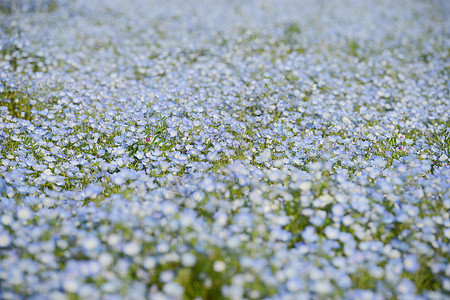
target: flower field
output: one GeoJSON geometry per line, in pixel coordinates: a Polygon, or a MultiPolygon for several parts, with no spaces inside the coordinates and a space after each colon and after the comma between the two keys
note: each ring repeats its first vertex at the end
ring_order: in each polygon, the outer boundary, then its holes
{"type": "Polygon", "coordinates": [[[6,0],[0,1],[0,299],[109,299],[437,299],[450,299],[450,96],[450,6],[446,0],[417,1],[309,0],[198,1],[180,0],[6,0]]]}

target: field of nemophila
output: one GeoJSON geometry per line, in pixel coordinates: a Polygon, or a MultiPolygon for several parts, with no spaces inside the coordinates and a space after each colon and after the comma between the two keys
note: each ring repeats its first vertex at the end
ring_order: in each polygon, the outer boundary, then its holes
{"type": "Polygon", "coordinates": [[[445,299],[450,293],[449,241],[450,237],[449,31],[448,6],[445,1],[359,1],[355,0],[305,1],[165,1],[6,0],[0,2],[0,299],[413,299],[445,299]]]}

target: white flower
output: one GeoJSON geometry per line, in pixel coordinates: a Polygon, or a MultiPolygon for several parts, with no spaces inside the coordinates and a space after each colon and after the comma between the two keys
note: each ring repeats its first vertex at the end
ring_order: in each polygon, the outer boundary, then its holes
{"type": "Polygon", "coordinates": [[[157,262],[155,258],[150,256],[149,256],[145,258],[143,264],[144,267],[149,270],[154,268],[156,266],[157,262]]]}
{"type": "Polygon", "coordinates": [[[444,290],[448,291],[446,292],[450,291],[450,279],[446,278],[443,280],[443,286],[444,290]]]}
{"type": "Polygon", "coordinates": [[[138,243],[134,241],[127,243],[124,247],[124,252],[126,255],[133,256],[137,255],[141,250],[141,245],[138,243]]]}
{"type": "Polygon", "coordinates": [[[450,239],[450,228],[445,228],[444,230],[443,228],[443,232],[444,236],[448,239],[450,239]]]}
{"type": "Polygon", "coordinates": [[[303,288],[304,286],[303,282],[297,279],[289,279],[286,284],[287,290],[293,293],[297,292],[303,288]]]}
{"type": "Polygon", "coordinates": [[[92,235],[88,235],[88,236],[82,239],[81,242],[82,245],[85,250],[90,251],[97,249],[100,245],[100,242],[96,236],[92,235]]]}
{"type": "Polygon", "coordinates": [[[63,280],[63,286],[64,290],[70,293],[74,293],[77,292],[79,285],[79,281],[72,277],[68,277],[64,279],[63,280]]]}
{"type": "Polygon", "coordinates": [[[299,189],[303,191],[304,192],[306,192],[310,190],[312,186],[312,182],[310,181],[302,181],[299,185],[299,189]]]}
{"type": "Polygon", "coordinates": [[[84,191],[86,197],[89,197],[94,198],[101,193],[102,193],[103,189],[104,188],[99,185],[91,183],[92,184],[87,185],[87,186],[84,191]]]}
{"type": "Polygon", "coordinates": [[[182,286],[175,282],[170,282],[166,284],[165,284],[163,288],[163,291],[167,294],[174,297],[181,298],[184,292],[184,288],[182,286]]]}
{"type": "Polygon", "coordinates": [[[314,290],[319,294],[328,294],[332,293],[334,288],[328,280],[318,280],[314,285],[314,290]]]}
{"type": "Polygon", "coordinates": [[[110,234],[107,239],[108,244],[111,246],[113,246],[119,243],[121,239],[120,235],[116,234],[110,234]]]}
{"type": "Polygon", "coordinates": [[[181,261],[184,266],[186,267],[190,267],[195,265],[196,261],[196,256],[191,253],[184,253],[181,257],[181,261]]]}
{"type": "Polygon", "coordinates": [[[219,212],[215,213],[215,221],[218,225],[222,226],[225,226],[227,224],[228,220],[228,215],[224,212],[219,212]]]}
{"type": "Polygon", "coordinates": [[[223,272],[226,268],[226,264],[222,261],[217,260],[217,261],[214,262],[213,266],[213,270],[216,272],[223,272]]]}
{"type": "Polygon", "coordinates": [[[9,246],[12,240],[11,241],[11,236],[6,232],[0,232],[0,248],[9,246]]]}
{"type": "Polygon", "coordinates": [[[169,270],[166,270],[161,272],[159,277],[160,281],[166,283],[172,281],[174,277],[174,273],[173,272],[169,270]]]}
{"type": "Polygon", "coordinates": [[[2,224],[5,225],[10,225],[12,224],[14,220],[12,216],[7,214],[3,215],[2,215],[0,219],[2,224]]]}
{"type": "Polygon", "coordinates": [[[419,266],[419,263],[416,256],[414,255],[407,255],[404,259],[404,266],[405,270],[409,272],[414,273],[418,270],[419,266]]]}
{"type": "Polygon", "coordinates": [[[168,243],[164,241],[161,242],[156,245],[156,250],[161,253],[164,253],[169,251],[170,249],[170,247],[168,243]]]}
{"type": "Polygon", "coordinates": [[[339,234],[339,230],[333,227],[329,226],[327,226],[324,230],[324,232],[327,238],[334,240],[336,240],[338,238],[339,234]]]}
{"type": "Polygon", "coordinates": [[[117,185],[121,186],[122,185],[126,182],[126,179],[120,174],[118,173],[111,176],[111,178],[112,182],[117,185]]]}
{"type": "Polygon", "coordinates": [[[342,119],[343,123],[347,125],[348,125],[352,124],[351,120],[347,117],[344,116],[342,119]]]}
{"type": "Polygon", "coordinates": [[[23,206],[18,209],[17,214],[18,218],[25,221],[31,219],[32,215],[32,211],[27,207],[23,207],[23,206]]]}
{"type": "Polygon", "coordinates": [[[328,194],[322,194],[324,195],[320,195],[318,198],[313,200],[313,206],[317,208],[322,208],[333,202],[333,198],[328,194]]]}
{"type": "Polygon", "coordinates": [[[254,190],[249,194],[249,198],[252,202],[256,203],[260,203],[263,197],[263,194],[261,190],[257,189],[255,190],[254,190]]]}
{"type": "Polygon", "coordinates": [[[104,267],[111,265],[114,260],[113,256],[110,253],[104,252],[100,254],[98,259],[100,264],[104,267]]]}
{"type": "Polygon", "coordinates": [[[269,160],[272,154],[270,149],[268,148],[267,148],[254,160],[259,163],[263,163],[269,160]]]}
{"type": "Polygon", "coordinates": [[[398,286],[397,284],[397,291],[398,291],[402,294],[412,294],[414,293],[416,289],[414,283],[410,280],[406,278],[404,278],[404,280],[403,278],[398,286]]]}
{"type": "Polygon", "coordinates": [[[332,214],[335,216],[341,217],[342,216],[345,214],[345,209],[343,205],[339,204],[336,204],[332,206],[332,214]]]}

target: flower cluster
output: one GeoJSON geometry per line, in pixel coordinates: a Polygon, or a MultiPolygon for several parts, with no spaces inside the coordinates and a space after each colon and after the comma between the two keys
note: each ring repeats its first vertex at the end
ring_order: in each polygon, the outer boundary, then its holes
{"type": "Polygon", "coordinates": [[[450,294],[450,130],[448,24],[446,1],[360,1],[356,0],[304,1],[287,0],[273,1],[146,1],[22,0],[0,2],[0,299],[346,299],[442,299],[450,294]]]}

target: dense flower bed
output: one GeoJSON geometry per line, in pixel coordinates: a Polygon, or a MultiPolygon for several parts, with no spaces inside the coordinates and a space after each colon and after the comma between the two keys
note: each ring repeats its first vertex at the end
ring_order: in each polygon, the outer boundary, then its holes
{"type": "Polygon", "coordinates": [[[450,241],[449,27],[449,4],[445,1],[280,0],[276,1],[178,1],[22,0],[0,2],[0,299],[8,299],[254,299],[443,299],[450,296],[450,241]]]}

